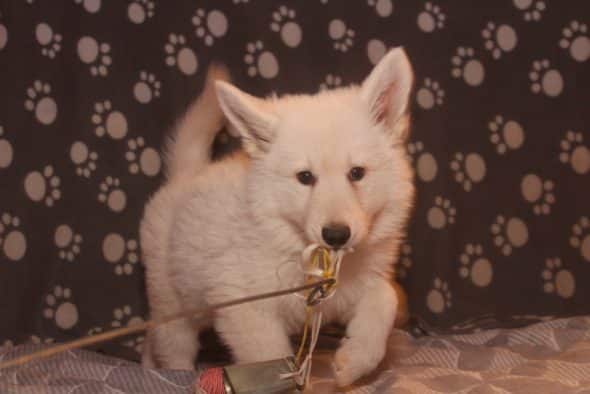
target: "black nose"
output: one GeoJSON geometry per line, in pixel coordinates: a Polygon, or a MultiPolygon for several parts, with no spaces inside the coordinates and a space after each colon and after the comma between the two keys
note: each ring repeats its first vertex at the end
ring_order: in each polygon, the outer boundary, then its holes
{"type": "Polygon", "coordinates": [[[327,244],[334,247],[339,247],[345,244],[349,240],[350,236],[350,228],[345,225],[334,224],[322,228],[322,237],[327,244]]]}

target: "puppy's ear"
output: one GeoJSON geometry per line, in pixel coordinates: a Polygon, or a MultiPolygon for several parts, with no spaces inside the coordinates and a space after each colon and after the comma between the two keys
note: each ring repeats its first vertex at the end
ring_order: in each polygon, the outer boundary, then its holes
{"type": "Polygon", "coordinates": [[[221,108],[233,127],[238,131],[242,139],[244,148],[250,155],[255,156],[260,155],[268,151],[275,135],[275,130],[278,119],[274,114],[270,112],[263,101],[240,90],[234,86],[226,82],[217,80],[215,84],[218,100],[221,108]]]}
{"type": "Polygon", "coordinates": [[[402,47],[398,47],[389,51],[374,68],[362,84],[360,91],[361,99],[367,103],[372,117],[377,124],[381,123],[396,136],[400,138],[404,138],[403,131],[407,127],[399,127],[398,122],[405,122],[405,115],[413,82],[413,72],[407,55],[402,47]]]}

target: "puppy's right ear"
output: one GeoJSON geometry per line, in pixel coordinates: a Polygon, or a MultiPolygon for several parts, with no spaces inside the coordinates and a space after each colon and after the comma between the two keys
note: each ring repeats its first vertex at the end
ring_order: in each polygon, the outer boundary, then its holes
{"type": "Polygon", "coordinates": [[[226,82],[218,80],[215,84],[218,100],[221,108],[227,118],[231,124],[240,134],[245,149],[251,156],[258,156],[268,151],[275,136],[278,119],[266,106],[263,100],[250,95],[240,90],[234,86],[226,82]]]}

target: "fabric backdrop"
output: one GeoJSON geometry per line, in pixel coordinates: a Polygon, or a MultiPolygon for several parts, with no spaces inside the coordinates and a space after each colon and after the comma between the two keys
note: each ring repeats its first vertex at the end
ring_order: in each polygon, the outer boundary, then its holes
{"type": "MultiPolygon", "coordinates": [[[[159,150],[166,132],[200,90],[207,65],[216,59],[228,65],[238,86],[254,94],[309,92],[360,82],[389,47],[404,45],[415,68],[416,84],[412,104],[414,127],[407,149],[417,170],[418,195],[408,238],[398,264],[399,278],[408,291],[415,332],[457,330],[521,323],[552,316],[590,313],[590,129],[589,6],[587,1],[511,0],[494,1],[336,0],[291,1],[241,0],[194,1],[0,0],[0,344],[61,341],[129,324],[144,318],[147,312],[138,242],[138,224],[145,201],[162,180],[159,150]]],[[[141,336],[106,346],[107,351],[133,358],[141,346],[141,336]]]]}

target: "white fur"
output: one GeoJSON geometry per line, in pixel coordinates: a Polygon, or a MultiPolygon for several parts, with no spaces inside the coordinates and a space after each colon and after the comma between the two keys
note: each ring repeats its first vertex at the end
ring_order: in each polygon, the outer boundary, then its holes
{"type": "MultiPolygon", "coordinates": [[[[347,324],[346,338],[335,356],[334,365],[337,384],[347,385],[373,370],[384,356],[387,338],[394,322],[398,300],[391,284],[393,266],[413,199],[413,176],[403,146],[408,123],[405,113],[412,82],[412,69],[402,48],[390,50],[362,85],[321,92],[316,95],[299,95],[265,99],[255,98],[220,80],[226,79],[223,72],[211,70],[203,95],[188,111],[168,149],[168,180],[147,205],[141,227],[141,238],[151,316],[158,318],[190,308],[301,284],[300,255],[309,243],[323,244],[321,228],[331,223],[345,223],[351,228],[351,237],[345,246],[356,250],[344,257],[336,295],[321,305],[326,321],[347,324]],[[245,149],[218,162],[210,162],[208,152],[215,133],[223,122],[224,115],[242,138],[245,149]],[[295,173],[309,169],[318,179],[313,186],[301,185],[295,173]],[[346,177],[353,166],[366,167],[366,176],[354,184],[346,177]]],[[[197,326],[189,321],[179,321],[159,327],[149,333],[143,360],[144,365],[191,370],[199,349],[198,330],[212,323],[239,363],[274,359],[293,354],[288,335],[300,333],[305,315],[302,300],[294,295],[218,310],[211,320],[197,326]]]]}

